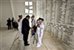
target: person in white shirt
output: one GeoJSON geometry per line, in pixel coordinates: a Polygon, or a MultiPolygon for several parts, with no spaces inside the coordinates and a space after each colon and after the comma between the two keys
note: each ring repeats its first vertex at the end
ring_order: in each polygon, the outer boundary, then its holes
{"type": "Polygon", "coordinates": [[[22,19],[23,21],[22,15],[17,16],[19,17],[18,22],[18,33],[19,31],[18,35],[20,43],[20,49],[22,50],[24,45],[23,38],[23,34],[21,33],[22,23],[22,19]]]}
{"type": "Polygon", "coordinates": [[[37,24],[37,32],[36,30],[38,37],[37,47],[41,47],[42,43],[42,39],[44,31],[44,22],[43,24],[44,19],[42,18],[40,18],[36,21],[38,21],[37,24]]]}

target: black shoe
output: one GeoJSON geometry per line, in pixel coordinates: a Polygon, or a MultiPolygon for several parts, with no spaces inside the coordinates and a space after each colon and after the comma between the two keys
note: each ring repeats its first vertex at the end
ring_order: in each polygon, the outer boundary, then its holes
{"type": "Polygon", "coordinates": [[[25,44],[25,46],[29,46],[31,44],[25,44]]]}

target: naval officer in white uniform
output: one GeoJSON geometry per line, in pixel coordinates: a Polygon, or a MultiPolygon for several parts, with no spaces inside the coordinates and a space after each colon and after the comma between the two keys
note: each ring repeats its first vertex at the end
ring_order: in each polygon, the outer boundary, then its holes
{"type": "Polygon", "coordinates": [[[42,18],[40,18],[36,21],[38,21],[37,24],[38,24],[37,28],[37,32],[38,38],[37,47],[41,47],[42,43],[42,39],[44,32],[44,21],[43,23],[44,19],[42,18]]]}
{"type": "Polygon", "coordinates": [[[23,40],[23,34],[21,33],[22,23],[22,19],[23,21],[22,15],[17,16],[19,17],[18,22],[18,32],[20,33],[18,33],[20,44],[19,43],[20,50],[23,50],[24,43],[23,40]]]}

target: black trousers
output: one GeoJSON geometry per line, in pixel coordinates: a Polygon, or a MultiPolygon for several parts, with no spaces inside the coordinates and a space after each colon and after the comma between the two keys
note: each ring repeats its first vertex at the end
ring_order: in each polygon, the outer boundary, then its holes
{"type": "Polygon", "coordinates": [[[11,29],[11,25],[9,25],[8,28],[8,30],[11,29]]]}
{"type": "Polygon", "coordinates": [[[25,31],[23,34],[24,45],[28,44],[28,39],[29,31],[25,31]]]}

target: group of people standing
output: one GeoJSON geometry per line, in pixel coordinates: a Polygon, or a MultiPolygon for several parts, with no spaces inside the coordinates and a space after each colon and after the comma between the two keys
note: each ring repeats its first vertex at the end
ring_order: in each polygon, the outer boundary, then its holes
{"type": "Polygon", "coordinates": [[[44,19],[42,18],[38,18],[36,22],[35,17],[33,14],[31,18],[31,23],[32,27],[30,27],[29,22],[30,16],[28,15],[24,18],[22,18],[22,15],[17,16],[19,17],[18,22],[19,37],[19,38],[21,42],[23,38],[24,46],[29,46],[30,44],[28,42],[28,37],[30,28],[31,30],[31,35],[34,36],[37,34],[37,47],[40,47],[42,44],[42,39],[44,31],[44,19]]]}
{"type": "Polygon", "coordinates": [[[17,29],[18,27],[18,23],[14,20],[13,16],[12,19],[8,18],[7,21],[8,30],[12,29],[13,28],[17,29]]]}

